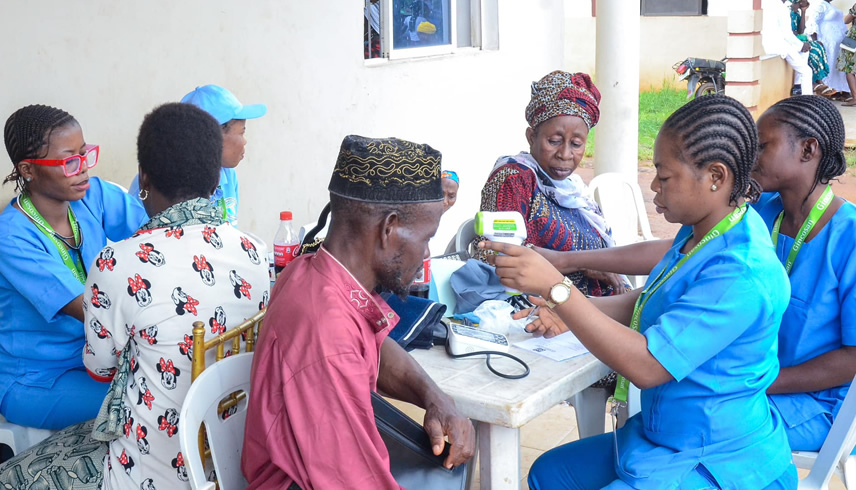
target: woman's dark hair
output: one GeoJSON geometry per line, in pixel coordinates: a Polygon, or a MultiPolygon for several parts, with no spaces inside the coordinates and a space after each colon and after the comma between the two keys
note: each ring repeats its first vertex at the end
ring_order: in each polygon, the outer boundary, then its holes
{"type": "Polygon", "coordinates": [[[768,109],[767,114],[775,117],[778,122],[786,124],[791,127],[795,139],[803,139],[812,138],[817,140],[821,153],[821,157],[810,194],[819,183],[825,185],[832,179],[842,175],[846,170],[846,160],[844,155],[845,131],[843,119],[835,105],[823,97],[815,95],[800,95],[781,100],[768,109]]]}
{"type": "Polygon", "coordinates": [[[22,160],[44,158],[49,151],[48,146],[52,132],[56,129],[64,126],[77,123],[73,116],[60,109],[44,105],[29,105],[16,111],[7,119],[4,129],[4,140],[7,152],[13,164],[13,171],[4,179],[3,184],[15,182],[15,191],[24,191],[27,185],[19,171],[18,165],[22,160]]]}
{"type": "Polygon", "coordinates": [[[176,202],[201,197],[208,198],[212,189],[218,184],[221,165],[223,140],[220,127],[211,115],[191,104],[179,103],[167,103],[156,108],[144,118],[137,140],[137,155],[140,171],[146,174],[152,186],[167,198],[176,202]]]}
{"type": "Polygon", "coordinates": [[[741,196],[754,203],[760,195],[761,190],[759,184],[750,176],[756,162],[758,147],[758,135],[756,125],[749,111],[738,101],[730,97],[719,95],[710,95],[696,98],[677,110],[666,120],[661,129],[677,136],[682,159],[702,168],[713,162],[720,162],[728,166],[734,175],[735,180],[730,199],[734,205],[741,196]]]}

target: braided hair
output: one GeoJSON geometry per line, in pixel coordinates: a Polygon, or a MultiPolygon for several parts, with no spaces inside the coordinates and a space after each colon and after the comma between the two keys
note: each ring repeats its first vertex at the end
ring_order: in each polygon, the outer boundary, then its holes
{"type": "Polygon", "coordinates": [[[53,130],[68,125],[77,123],[73,116],[60,109],[44,105],[29,105],[16,111],[7,119],[4,129],[4,139],[6,148],[14,167],[12,172],[4,179],[3,184],[15,182],[15,191],[24,191],[27,185],[19,170],[18,166],[21,161],[27,159],[43,158],[49,152],[47,147],[53,130]]]}
{"type": "Polygon", "coordinates": [[[682,159],[702,168],[714,162],[720,162],[728,166],[734,175],[735,182],[730,197],[730,202],[735,205],[740,197],[754,203],[760,195],[761,190],[759,185],[750,175],[755,166],[758,149],[758,135],[756,125],[749,111],[738,101],[730,97],[719,95],[711,95],[696,98],[674,112],[664,123],[661,131],[670,133],[678,138],[682,159]]]}
{"type": "Polygon", "coordinates": [[[826,185],[830,180],[843,174],[846,170],[846,162],[844,154],[845,132],[843,120],[841,115],[834,104],[823,97],[815,95],[801,95],[784,99],[773,105],[766,113],[775,117],[778,122],[786,124],[791,127],[794,139],[803,139],[812,138],[817,140],[821,153],[821,157],[810,193],[814,191],[818,184],[826,185]]]}

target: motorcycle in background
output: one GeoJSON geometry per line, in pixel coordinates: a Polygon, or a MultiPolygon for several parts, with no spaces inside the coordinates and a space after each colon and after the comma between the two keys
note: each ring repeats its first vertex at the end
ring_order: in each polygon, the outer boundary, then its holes
{"type": "Polygon", "coordinates": [[[726,82],[725,77],[726,63],[727,59],[717,60],[697,58],[690,57],[673,65],[673,69],[677,72],[679,81],[687,80],[687,99],[691,96],[696,97],[703,95],[720,94],[724,94],[726,82]]]}

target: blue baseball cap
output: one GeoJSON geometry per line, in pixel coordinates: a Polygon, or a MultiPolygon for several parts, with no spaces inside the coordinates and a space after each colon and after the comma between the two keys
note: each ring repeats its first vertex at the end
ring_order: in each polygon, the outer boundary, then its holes
{"type": "Polygon", "coordinates": [[[180,102],[192,104],[204,110],[210,114],[222,125],[233,119],[252,119],[264,116],[268,110],[264,104],[242,105],[234,95],[225,88],[213,84],[199,87],[182,98],[180,102]]]}

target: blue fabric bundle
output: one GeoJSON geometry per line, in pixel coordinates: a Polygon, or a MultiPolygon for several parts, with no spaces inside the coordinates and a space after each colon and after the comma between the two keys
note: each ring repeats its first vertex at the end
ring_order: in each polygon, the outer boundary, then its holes
{"type": "Polygon", "coordinates": [[[381,294],[388,304],[400,317],[400,321],[388,336],[408,351],[417,348],[427,349],[433,346],[433,338],[434,326],[439,324],[446,310],[445,305],[426,299],[413,296],[409,296],[404,300],[390,293],[381,294]]]}
{"type": "Polygon", "coordinates": [[[505,300],[508,296],[493,267],[475,259],[469,259],[464,266],[452,273],[450,280],[450,285],[454,292],[456,300],[455,313],[468,313],[474,311],[483,301],[496,299],[505,300]]]}

